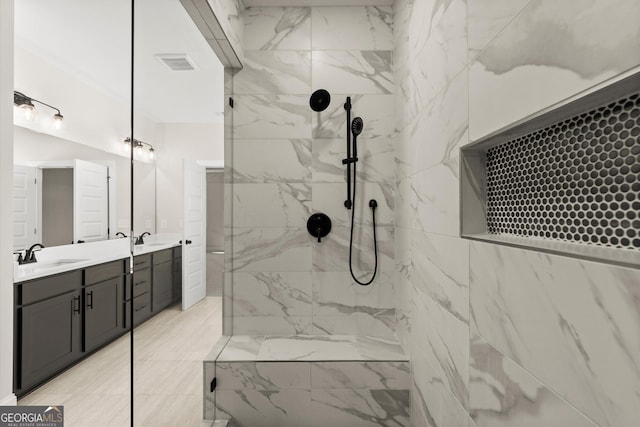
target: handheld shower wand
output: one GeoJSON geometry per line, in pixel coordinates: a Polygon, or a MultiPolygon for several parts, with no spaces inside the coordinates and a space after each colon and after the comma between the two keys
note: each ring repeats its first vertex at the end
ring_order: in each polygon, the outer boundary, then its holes
{"type": "Polygon", "coordinates": [[[351,123],[351,133],[353,137],[353,149],[352,151],[353,157],[343,160],[344,165],[345,160],[349,160],[349,164],[353,162],[353,196],[351,197],[352,203],[351,225],[349,251],[349,267],[351,275],[354,281],[360,285],[366,286],[372,283],[376,276],[378,264],[377,244],[375,218],[375,210],[377,207],[377,203],[375,199],[370,199],[369,206],[372,211],[373,234],[375,265],[372,277],[367,281],[361,281],[355,276],[352,265],[353,241],[354,222],[355,212],[356,190],[357,175],[356,166],[358,160],[357,155],[357,137],[363,132],[363,120],[359,117],[355,117],[351,123]]]}

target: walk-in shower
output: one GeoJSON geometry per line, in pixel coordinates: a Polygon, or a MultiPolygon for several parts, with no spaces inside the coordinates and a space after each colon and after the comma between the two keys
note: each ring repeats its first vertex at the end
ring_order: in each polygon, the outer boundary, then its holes
{"type": "MultiPolygon", "coordinates": [[[[352,108],[351,97],[346,97],[344,108],[346,112],[346,121],[347,125],[346,140],[347,144],[346,149],[346,158],[342,160],[342,164],[347,166],[347,171],[346,177],[347,183],[347,198],[344,203],[345,208],[351,210],[351,220],[349,250],[349,270],[354,281],[360,285],[366,286],[372,283],[376,277],[378,265],[378,256],[376,232],[375,211],[377,207],[377,202],[374,198],[369,201],[369,205],[372,213],[372,221],[374,248],[374,270],[370,279],[366,281],[362,281],[357,278],[353,270],[353,242],[355,215],[356,192],[357,180],[357,164],[358,160],[357,151],[357,139],[364,129],[364,120],[360,117],[356,117],[351,121],[351,112],[352,108]]],[[[311,95],[309,103],[312,110],[318,112],[324,111],[330,104],[331,97],[328,91],[324,89],[318,89],[311,95]]]]}

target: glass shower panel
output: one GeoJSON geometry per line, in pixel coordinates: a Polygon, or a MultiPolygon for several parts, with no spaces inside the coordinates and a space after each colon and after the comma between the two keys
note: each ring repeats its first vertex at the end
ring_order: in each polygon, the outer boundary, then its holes
{"type": "Polygon", "coordinates": [[[134,425],[163,425],[200,426],[203,416],[203,361],[221,333],[221,296],[211,297],[207,295],[207,168],[221,167],[223,158],[223,68],[180,1],[169,0],[135,0],[134,65],[133,181],[133,282],[130,308],[134,325],[134,425]]]}
{"type": "Polygon", "coordinates": [[[67,425],[129,425],[131,421],[130,366],[130,338],[125,317],[126,289],[130,259],[129,231],[131,227],[130,159],[124,141],[131,133],[131,0],[104,1],[100,0],[16,0],[14,27],[14,182],[26,184],[14,186],[14,205],[24,208],[14,216],[14,228],[25,231],[14,238],[14,249],[24,251],[38,242],[44,246],[35,255],[35,262],[17,266],[16,281],[25,289],[39,290],[30,298],[21,297],[17,309],[15,358],[18,362],[14,371],[14,389],[20,405],[63,406],[67,425]],[[50,344],[43,352],[42,341],[50,344]]]}

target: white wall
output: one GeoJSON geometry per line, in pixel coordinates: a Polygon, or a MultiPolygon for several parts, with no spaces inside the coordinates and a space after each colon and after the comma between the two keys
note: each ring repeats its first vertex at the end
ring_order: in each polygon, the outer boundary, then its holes
{"type": "Polygon", "coordinates": [[[183,195],[183,159],[215,161],[223,162],[224,158],[224,126],[222,122],[207,124],[163,124],[163,136],[164,144],[157,152],[157,203],[158,233],[182,233],[183,203],[182,196],[176,198],[176,194],[183,195]]]}
{"type": "Polygon", "coordinates": [[[13,353],[13,322],[13,297],[12,268],[11,259],[13,234],[12,227],[12,204],[4,202],[12,199],[13,149],[13,108],[12,104],[13,78],[13,17],[14,9],[13,0],[1,0],[0,5],[0,200],[4,201],[0,204],[0,405],[13,405],[16,401],[12,391],[13,353]]]}
{"type": "MultiPolygon", "coordinates": [[[[16,114],[16,124],[39,132],[51,134],[58,137],[120,155],[123,155],[122,144],[123,139],[130,134],[130,111],[129,100],[120,100],[101,90],[84,82],[68,72],[42,59],[38,56],[19,46],[15,47],[15,90],[59,108],[64,117],[64,126],[57,131],[52,129],[50,121],[54,111],[35,103],[38,113],[38,120],[33,122],[26,121],[21,114],[16,114]]],[[[136,113],[135,122],[135,137],[153,145],[161,144],[160,125],[140,114],[136,113]]]]}

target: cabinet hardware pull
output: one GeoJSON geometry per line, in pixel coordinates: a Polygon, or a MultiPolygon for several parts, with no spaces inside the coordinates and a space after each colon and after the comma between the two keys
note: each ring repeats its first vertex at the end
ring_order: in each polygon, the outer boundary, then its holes
{"type": "Polygon", "coordinates": [[[80,313],[80,296],[77,296],[73,298],[73,309],[74,313],[80,313]]]}
{"type": "Polygon", "coordinates": [[[141,305],[143,306],[139,306],[135,308],[136,313],[137,312],[140,311],[145,308],[146,308],[146,305],[141,305]]]}
{"type": "Polygon", "coordinates": [[[91,291],[87,293],[87,300],[88,298],[87,304],[88,308],[93,309],[93,291],[91,291]]]}
{"type": "Polygon", "coordinates": [[[137,282],[133,285],[136,286],[137,286],[147,283],[147,281],[145,280],[137,282]]]}

